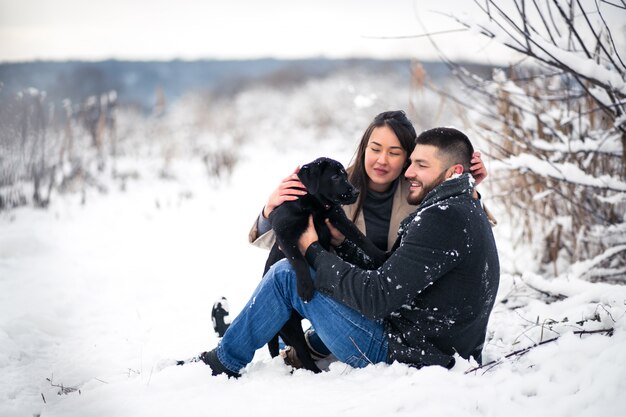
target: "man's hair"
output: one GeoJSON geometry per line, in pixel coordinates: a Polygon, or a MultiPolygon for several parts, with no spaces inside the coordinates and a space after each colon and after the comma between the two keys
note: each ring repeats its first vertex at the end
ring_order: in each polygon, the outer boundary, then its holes
{"type": "Polygon", "coordinates": [[[449,167],[456,164],[461,164],[465,172],[469,172],[471,159],[474,152],[473,146],[467,136],[458,130],[453,128],[437,127],[423,132],[416,138],[416,144],[421,145],[430,145],[436,147],[445,159],[449,167]]]}

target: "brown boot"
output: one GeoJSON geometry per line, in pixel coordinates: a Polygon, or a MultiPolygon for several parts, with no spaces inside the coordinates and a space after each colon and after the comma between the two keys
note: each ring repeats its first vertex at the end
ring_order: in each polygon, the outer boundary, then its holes
{"type": "MultiPolygon", "coordinates": [[[[301,361],[298,357],[296,349],[291,346],[286,346],[284,349],[280,350],[279,354],[283,359],[286,364],[291,366],[296,369],[300,369],[304,367],[301,361]]],[[[314,361],[319,361],[328,358],[328,355],[321,354],[316,351],[309,345],[307,339],[307,345],[309,353],[314,361]]]]}
{"type": "Polygon", "coordinates": [[[300,369],[304,366],[298,357],[296,351],[292,346],[287,346],[279,352],[279,354],[287,365],[291,366],[296,369],[300,369]]]}

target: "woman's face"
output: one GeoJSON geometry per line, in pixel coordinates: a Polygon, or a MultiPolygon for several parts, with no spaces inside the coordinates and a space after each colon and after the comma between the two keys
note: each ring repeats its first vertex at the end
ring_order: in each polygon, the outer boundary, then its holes
{"type": "Polygon", "coordinates": [[[368,188],[374,191],[381,192],[386,191],[394,180],[402,174],[403,169],[407,156],[406,152],[402,147],[399,140],[393,130],[389,127],[385,125],[373,129],[369,139],[364,158],[364,164],[368,179],[368,188]]]}

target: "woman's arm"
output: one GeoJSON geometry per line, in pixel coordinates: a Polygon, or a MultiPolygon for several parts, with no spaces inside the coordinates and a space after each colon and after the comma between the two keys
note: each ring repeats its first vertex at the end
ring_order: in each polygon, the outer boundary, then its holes
{"type": "MultiPolygon", "coordinates": [[[[482,160],[480,152],[474,152],[473,156],[471,160],[471,165],[470,169],[471,173],[475,180],[477,185],[485,179],[488,175],[487,170],[482,160]]],[[[482,206],[491,225],[494,226],[497,224],[497,219],[493,215],[486,207],[483,202],[482,206]]],[[[476,199],[481,199],[480,194],[474,189],[473,197],[476,199]]]]}
{"type": "MultiPolygon", "coordinates": [[[[470,170],[471,174],[475,181],[476,186],[483,181],[488,175],[486,168],[482,160],[480,152],[474,152],[472,156],[470,170]]],[[[473,194],[474,199],[479,199],[480,197],[475,187],[473,194]]]]}
{"type": "Polygon", "coordinates": [[[281,204],[286,201],[292,201],[297,199],[307,193],[306,189],[299,179],[297,175],[299,168],[298,166],[292,174],[282,180],[274,191],[270,195],[262,211],[255,221],[249,233],[249,242],[258,247],[269,249],[273,245],[275,238],[268,218],[270,213],[281,204]]]}
{"type": "Polygon", "coordinates": [[[470,170],[471,174],[474,178],[477,185],[481,183],[488,175],[487,170],[482,160],[480,152],[474,152],[472,156],[470,170]]]}

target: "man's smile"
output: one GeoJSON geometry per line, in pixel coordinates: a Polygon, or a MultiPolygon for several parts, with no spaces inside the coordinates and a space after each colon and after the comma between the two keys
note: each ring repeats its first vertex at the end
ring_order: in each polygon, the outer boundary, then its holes
{"type": "Polygon", "coordinates": [[[413,181],[409,180],[410,186],[410,190],[414,190],[422,187],[423,184],[422,183],[417,181],[413,181]]]}

